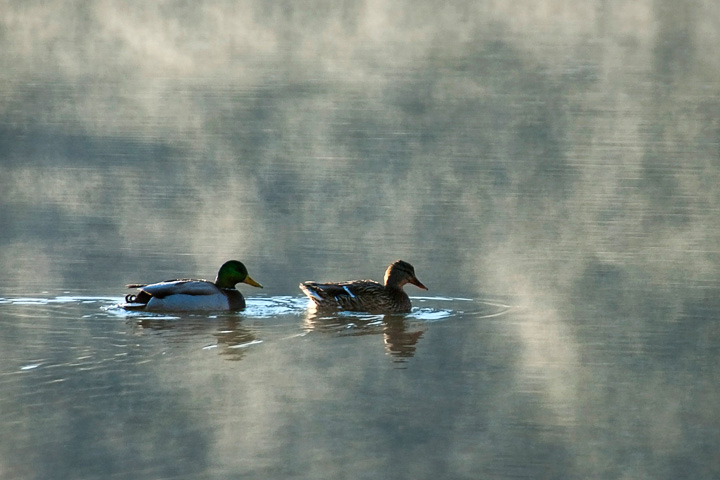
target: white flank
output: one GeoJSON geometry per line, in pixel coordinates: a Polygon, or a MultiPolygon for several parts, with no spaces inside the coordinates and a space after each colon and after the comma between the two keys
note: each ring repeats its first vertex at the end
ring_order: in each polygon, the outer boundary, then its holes
{"type": "Polygon", "coordinates": [[[176,294],[160,299],[152,297],[144,310],[151,311],[209,311],[228,310],[229,306],[226,295],[219,294],[215,295],[196,295],[176,294]]]}

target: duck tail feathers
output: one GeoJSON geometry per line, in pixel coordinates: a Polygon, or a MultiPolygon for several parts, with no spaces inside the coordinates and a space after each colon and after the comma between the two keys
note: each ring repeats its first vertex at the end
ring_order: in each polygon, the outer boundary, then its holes
{"type": "Polygon", "coordinates": [[[324,302],[325,298],[320,294],[321,290],[317,288],[317,284],[310,282],[304,282],[299,285],[299,288],[312,300],[316,303],[324,302]]]}

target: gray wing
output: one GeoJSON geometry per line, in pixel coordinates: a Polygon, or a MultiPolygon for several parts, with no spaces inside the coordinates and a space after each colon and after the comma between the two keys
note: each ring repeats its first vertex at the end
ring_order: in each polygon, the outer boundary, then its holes
{"type": "Polygon", "coordinates": [[[163,298],[167,296],[175,294],[194,295],[213,295],[219,293],[219,289],[212,282],[201,280],[176,280],[174,281],[167,281],[149,285],[142,287],[142,290],[157,298],[163,298]]]}

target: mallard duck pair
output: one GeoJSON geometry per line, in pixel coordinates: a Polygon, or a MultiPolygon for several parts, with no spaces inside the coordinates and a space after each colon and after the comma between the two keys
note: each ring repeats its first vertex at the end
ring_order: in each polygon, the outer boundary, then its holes
{"type": "MultiPolygon", "coordinates": [[[[236,260],[231,260],[223,264],[219,270],[215,281],[187,279],[171,280],[153,284],[128,284],[127,288],[138,288],[140,292],[135,295],[127,295],[122,307],[129,310],[164,311],[193,311],[240,310],[245,308],[245,299],[236,288],[237,283],[244,283],[261,288],[263,286],[250,277],[244,264],[236,260]]],[[[384,285],[371,280],[361,280],[337,283],[302,282],[299,287],[314,303],[319,309],[334,309],[380,313],[405,313],[410,311],[411,305],[410,299],[403,289],[404,284],[410,283],[422,289],[428,290],[416,277],[413,266],[401,259],[390,265],[385,272],[384,285]]]]}

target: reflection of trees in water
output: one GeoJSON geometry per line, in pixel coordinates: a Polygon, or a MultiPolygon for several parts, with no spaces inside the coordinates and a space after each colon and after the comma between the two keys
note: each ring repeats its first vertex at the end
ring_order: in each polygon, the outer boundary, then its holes
{"type": "Polygon", "coordinates": [[[386,352],[397,359],[409,358],[414,356],[418,342],[423,335],[425,330],[416,325],[411,325],[403,315],[369,315],[347,316],[319,311],[312,309],[308,312],[305,322],[305,330],[326,333],[341,336],[382,335],[386,352]]]}

